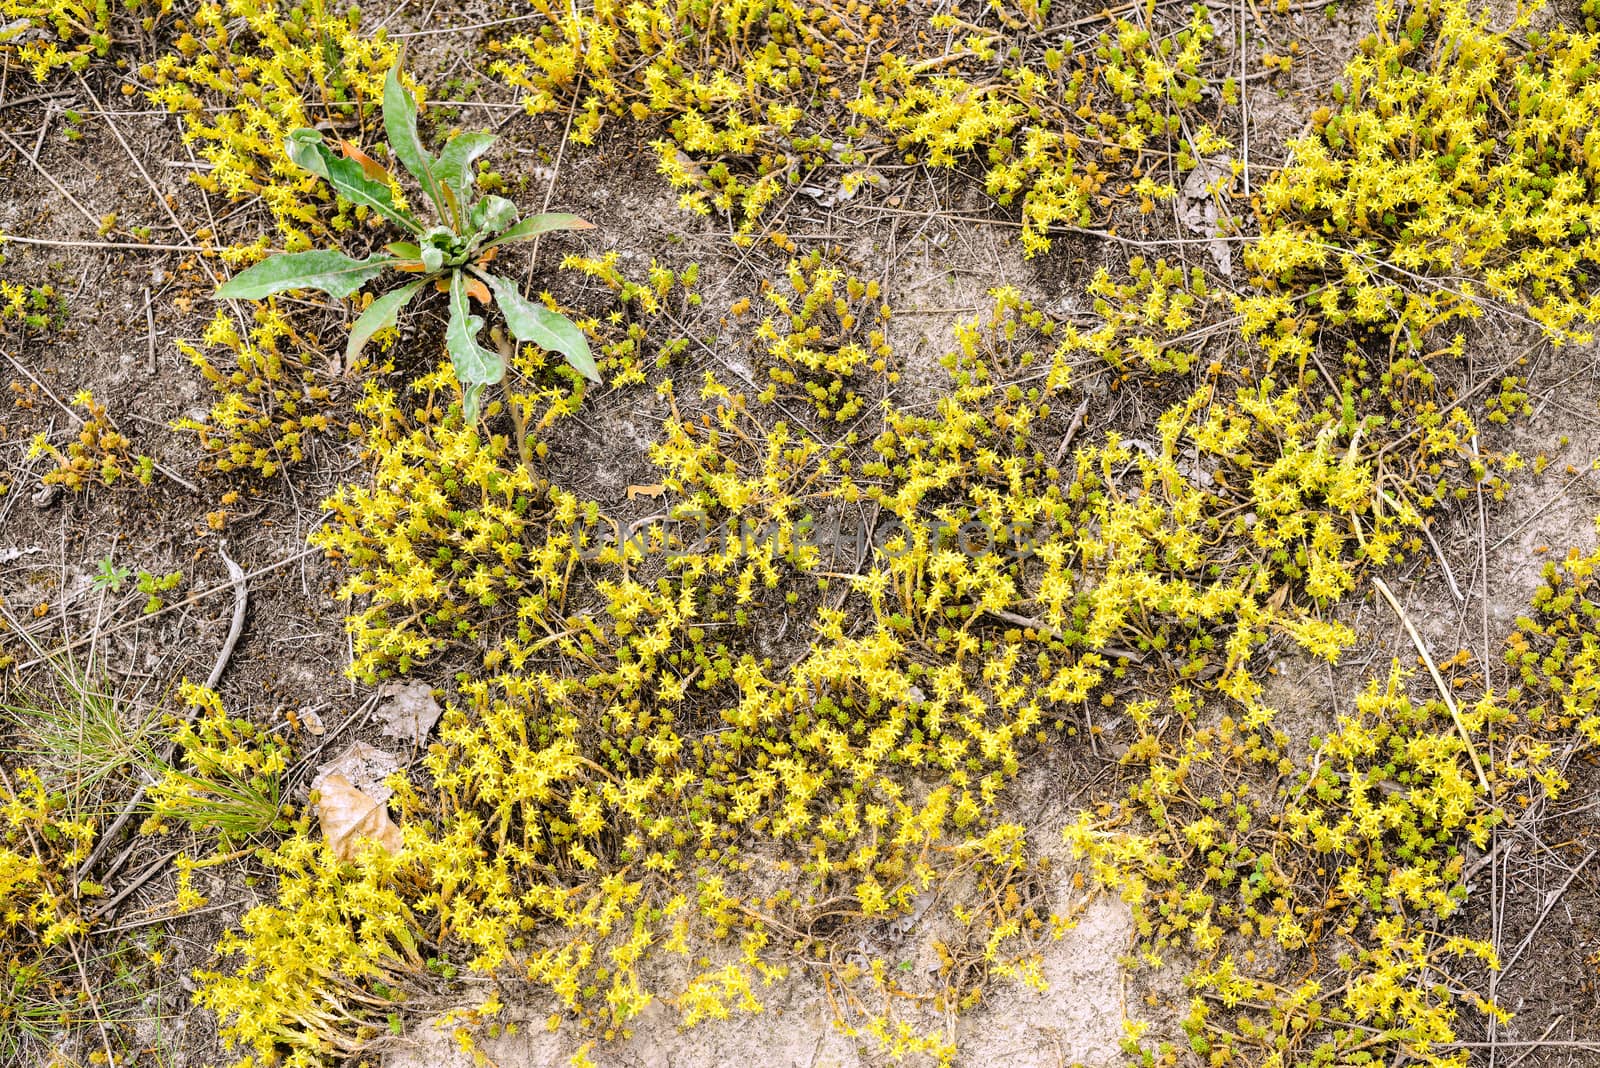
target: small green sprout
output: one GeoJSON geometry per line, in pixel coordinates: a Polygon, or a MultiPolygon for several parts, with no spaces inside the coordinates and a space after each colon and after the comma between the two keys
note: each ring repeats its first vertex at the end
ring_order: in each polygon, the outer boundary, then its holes
{"type": "Polygon", "coordinates": [[[132,573],[129,569],[118,566],[114,563],[113,559],[109,554],[98,561],[98,571],[93,580],[93,585],[96,590],[119,592],[132,573]]]}
{"type": "Polygon", "coordinates": [[[501,246],[553,231],[591,228],[591,224],[574,215],[550,212],[520,219],[515,203],[495,195],[475,196],[473,164],[496,139],[490,132],[467,131],[450,138],[436,158],[425,149],[418,132],[416,102],[400,81],[397,66],[387,73],[382,104],[384,127],[393,154],[418,183],[441,223],[430,226],[394,202],[392,173],[353,145],[341,141],[341,155],[329,148],[318,131],[305,128],[290,130],[284,147],[292,163],[327,180],[342,197],[376,213],[408,232],[412,239],[390,243],[385,252],[358,261],[335,250],[314,250],[276,255],[240,273],[217,289],[219,299],[259,299],[284,290],[314,288],[345,299],[390,268],[418,277],[374,300],[352,325],[345,355],[352,360],[375,333],[394,326],[399,312],[432,280],[450,296],[446,346],[465,395],[465,415],[474,421],[483,389],[505,379],[506,357],[477,341],[485,320],[471,312],[469,296],[485,306],[498,303],[512,337],[561,354],[571,366],[596,384],[601,380],[582,331],[566,317],[524,297],[517,284],[486,269],[501,246]]]}

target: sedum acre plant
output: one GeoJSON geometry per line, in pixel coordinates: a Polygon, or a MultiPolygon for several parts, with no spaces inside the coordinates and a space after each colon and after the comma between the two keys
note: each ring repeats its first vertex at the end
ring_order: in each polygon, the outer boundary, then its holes
{"type": "Polygon", "coordinates": [[[1291,143],[1293,158],[1262,191],[1260,239],[1247,249],[1244,260],[1261,286],[1287,290],[1318,288],[1314,304],[1328,325],[1381,335],[1409,353],[1440,347],[1424,337],[1434,329],[1478,314],[1484,297],[1523,312],[1557,340],[1588,341],[1600,311],[1592,286],[1593,263],[1600,254],[1600,208],[1595,199],[1595,117],[1600,105],[1600,38],[1556,26],[1545,34],[1529,28],[1537,3],[1522,9],[1510,29],[1496,29],[1489,11],[1463,0],[1431,0],[1414,6],[1376,5],[1377,31],[1363,42],[1332,91],[1334,106],[1314,113],[1312,133],[1291,143]]]}
{"type": "Polygon", "coordinates": [[[344,198],[379,215],[405,230],[413,239],[390,243],[383,253],[356,260],[336,250],[319,249],[276,255],[238,274],[216,290],[220,299],[261,299],[284,290],[316,288],[336,298],[348,297],[389,268],[419,277],[373,301],[351,327],[346,360],[354,360],[372,335],[396,325],[398,314],[431,281],[449,295],[450,312],[445,344],[464,394],[467,418],[475,419],[483,389],[504,380],[507,368],[505,356],[477,342],[485,320],[471,312],[472,299],[484,307],[497,303],[514,338],[562,354],[569,364],[593,382],[600,378],[582,331],[561,313],[525,298],[516,283],[487,269],[501,246],[552,231],[590,228],[590,224],[570,214],[546,213],[520,219],[515,203],[493,194],[474,199],[473,163],[494,143],[493,134],[469,130],[451,138],[436,158],[425,149],[419,133],[416,102],[400,81],[398,67],[391,67],[385,81],[382,104],[383,121],[391,152],[417,181],[440,221],[429,227],[396,198],[396,176],[357,147],[343,140],[336,154],[315,129],[297,128],[286,135],[285,149],[292,163],[325,179],[344,198]]]}
{"type": "MultiPolygon", "coordinates": [[[[1146,1048],[1130,1020],[1129,1063],[1249,1068],[1401,1062],[1460,1068],[1465,1014],[1505,1017],[1475,983],[1497,960],[1463,922],[1474,854],[1533,805],[1563,792],[1564,747],[1600,741],[1598,557],[1553,565],[1507,653],[1522,681],[1503,693],[1461,652],[1437,693],[1396,665],[1376,669],[1346,707],[1288,707],[1274,678],[1291,659],[1335,661],[1358,640],[1349,609],[1398,564],[1427,566],[1427,524],[1455,501],[1502,493],[1520,458],[1494,450],[1493,426],[1529,409],[1518,373],[1459,388],[1466,340],[1429,337],[1493,294],[1554,332],[1588,321],[1589,207],[1577,165],[1596,37],[1554,34],[1521,44],[1451,0],[1430,1],[1380,16],[1331,108],[1280,173],[1257,187],[1262,235],[1240,249],[1254,280],[1232,293],[1186,262],[1135,257],[1087,276],[1081,309],[1064,318],[1007,287],[951,331],[934,400],[898,397],[894,286],[801,234],[769,233],[788,266],[727,310],[733,379],[689,359],[699,271],[652,260],[647,276],[625,276],[619,252],[564,262],[616,294],[612,308],[579,324],[610,379],[655,407],[626,499],[646,516],[572,484],[554,427],[579,409],[578,376],[537,384],[555,343],[481,350],[471,302],[499,303],[514,334],[527,301],[488,268],[500,243],[579,222],[564,215],[517,222],[509,201],[471,196],[471,167],[489,136],[463,133],[430,158],[416,135],[416,109],[379,47],[348,60],[337,106],[358,122],[381,95],[389,142],[441,222],[424,228],[387,169],[308,130],[310,87],[274,96],[272,132],[196,138],[259,163],[278,146],[341,194],[338,214],[257,175],[292,252],[236,277],[223,294],[262,295],[308,283],[345,297],[391,266],[413,277],[364,312],[349,339],[352,356],[432,279],[451,294],[450,363],[403,385],[346,373],[362,398],[344,420],[283,307],[259,306],[253,326],[218,317],[191,358],[221,396],[202,435],[223,469],[275,470],[301,459],[306,435],[345,432],[362,446],[373,477],[336,488],[313,540],[342,571],[352,677],[374,685],[406,675],[442,693],[438,727],[409,774],[389,782],[402,848],[338,857],[302,818],[259,856],[277,887],[224,937],[195,997],[248,1064],[308,1066],[362,1054],[440,979],[529,982],[553,998],[549,1022],[595,1042],[625,1035],[654,1000],[687,1025],[761,1007],[786,976],[815,977],[845,1031],[895,1059],[957,1064],[957,1019],[1002,980],[1043,984],[1042,941],[1070,924],[1079,891],[1120,893],[1136,919],[1135,961],[1183,967],[1185,994],[1166,1019],[1174,1045],[1146,1048]],[[1064,880],[1016,803],[1051,759],[1114,777],[1058,828],[1080,869],[1064,880]],[[408,231],[384,258],[301,251],[326,214],[330,233],[381,217],[408,231]],[[1103,406],[1116,393],[1152,404],[1145,424],[1122,425],[1103,406]],[[929,960],[916,969],[901,940],[931,908],[929,960]],[[436,403],[454,376],[468,390],[465,408],[436,403]],[[1541,79],[1574,108],[1546,113],[1541,79]]],[[[788,191],[843,201],[870,183],[867,147],[897,166],[977,169],[997,206],[1016,205],[1023,252],[1042,255],[1061,228],[1140,221],[1199,169],[1224,226],[1236,165],[1218,159],[1240,87],[1211,79],[1211,16],[1127,7],[1087,42],[1061,41],[1048,4],[1000,1],[960,17],[867,2],[840,11],[734,0],[720,9],[623,0],[567,10],[535,0],[549,21],[501,47],[496,69],[537,113],[571,109],[573,143],[593,143],[604,122],[660,123],[659,168],[693,208],[727,213],[729,241],[745,246],[788,191]],[[834,26],[861,27],[856,40],[830,49],[834,26]]],[[[215,712],[184,740],[188,768],[275,789],[280,755],[215,712]]],[[[178,777],[157,793],[175,821],[224,794],[178,777]]],[[[230,44],[212,36],[184,85],[220,93],[230,44]]],[[[273,39],[256,24],[256,54],[300,55],[309,30],[273,39]]],[[[466,1014],[495,1020],[496,998],[466,1014]]]]}
{"type": "MultiPolygon", "coordinates": [[[[759,1009],[786,974],[818,974],[835,996],[842,1028],[892,1056],[955,1064],[954,1015],[982,1001],[995,982],[1037,979],[1036,946],[1056,925],[1047,872],[1007,801],[1013,779],[1050,748],[1105,746],[1097,726],[1121,717],[1130,787],[1069,838],[1098,884],[1141,895],[1147,918],[1193,894],[1179,934],[1151,919],[1149,952],[1194,946],[1337,957],[1340,923],[1379,911],[1299,897],[1265,866],[1254,883],[1212,880],[1146,828],[1168,783],[1203,796],[1185,826],[1214,813],[1227,864],[1254,865],[1276,827],[1213,797],[1222,784],[1307,825],[1366,814],[1365,797],[1275,795],[1282,777],[1317,766],[1293,751],[1264,688],[1260,649],[1277,635],[1330,662],[1356,637],[1327,610],[1361,588],[1360,577],[1419,550],[1421,521],[1460,479],[1440,471],[1438,489],[1384,502],[1383,478],[1406,484],[1429,455],[1465,466],[1475,428],[1466,417],[1380,422],[1375,397],[1328,409],[1286,375],[1234,376],[1218,365],[1160,416],[1150,441],[1108,435],[1052,460],[1082,393],[1073,383],[1107,361],[1164,374],[1204,300],[1181,271],[1140,265],[1128,284],[1104,280],[1096,327],[1072,328],[1006,290],[956,332],[945,393],[931,410],[885,401],[877,430],[828,444],[802,431],[772,396],[740,394],[709,371],[689,386],[659,379],[665,411],[648,456],[670,518],[614,528],[597,500],[518,463],[515,443],[432,403],[443,377],[424,376],[402,393],[370,382],[361,412],[373,480],[338,490],[315,542],[344,568],[355,678],[455,680],[418,786],[395,784],[405,849],[340,869],[302,833],[273,853],[279,896],[248,913],[198,997],[221,1016],[223,1037],[261,1058],[358,1047],[419,955],[451,953],[473,977],[524,976],[559,1000],[559,1017],[596,1036],[624,1034],[651,999],[674,1009],[683,1024],[759,1009]],[[847,951],[918,911],[918,896],[952,888],[938,972],[897,972],[884,948],[847,951]],[[762,644],[762,623],[779,616],[806,637],[790,651],[762,644]],[[324,961],[340,961],[356,992],[327,981],[324,961]],[[1135,294],[1157,293],[1165,311],[1135,314],[1135,294]],[[1229,761],[1211,778],[1181,776],[1221,754],[1229,761]],[[852,534],[858,504],[877,517],[852,534]]],[[[1379,693],[1321,759],[1363,773],[1376,758],[1354,748],[1391,711],[1398,726],[1378,740],[1449,801],[1460,801],[1462,745],[1435,707],[1379,693]]],[[[1491,817],[1475,794],[1460,812],[1427,810],[1429,843],[1350,840],[1365,879],[1394,877],[1396,893],[1445,894],[1451,852],[1491,817]]],[[[798,333],[792,353],[863,329],[876,300],[854,322],[848,272],[809,258],[798,262],[763,346],[798,333]]],[[[1317,1042],[1342,1052],[1387,1025],[1436,1035],[1451,1006],[1441,999],[1334,1019],[1328,1000],[1317,1042]]],[[[1410,981],[1455,948],[1431,944],[1393,961],[1365,926],[1352,956],[1362,991],[1410,981]]],[[[869,358],[833,368],[779,360],[834,401],[874,392],[869,358]]],[[[1238,360],[1294,373],[1274,326],[1253,308],[1236,341],[1238,360]]],[[[1195,1025],[1217,1048],[1252,1021],[1218,1011],[1195,1025]]],[[[1288,873],[1330,868],[1312,839],[1288,873]]]]}
{"type": "MultiPolygon", "coordinates": [[[[137,67],[148,102],[180,118],[185,140],[203,166],[191,172],[190,181],[202,191],[235,202],[256,198],[271,216],[281,248],[301,252],[333,234],[351,233],[363,211],[348,203],[332,204],[313,178],[297,168],[284,166],[282,143],[290,131],[327,122],[367,129],[376,124],[387,72],[398,61],[398,47],[380,27],[364,31],[358,6],[340,10],[323,0],[223,0],[195,5],[170,50],[137,67]]],[[[269,249],[269,236],[259,229],[239,232],[222,258],[231,265],[253,263],[269,249]]]]}
{"type": "Polygon", "coordinates": [[[86,880],[74,884],[73,871],[92,851],[96,834],[93,816],[71,812],[64,792],[50,789],[35,768],[23,767],[9,771],[0,766],[0,1057],[7,1063],[42,1063],[42,1050],[58,1030],[81,1023],[90,1014],[74,990],[73,959],[89,929],[88,904],[103,893],[102,887],[86,880]]]}

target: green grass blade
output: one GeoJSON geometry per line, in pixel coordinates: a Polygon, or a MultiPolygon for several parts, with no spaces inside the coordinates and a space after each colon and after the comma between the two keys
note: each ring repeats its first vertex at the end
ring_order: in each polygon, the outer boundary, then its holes
{"type": "Polygon", "coordinates": [[[522,220],[485,245],[485,248],[516,241],[527,240],[544,233],[561,230],[578,230],[593,229],[593,224],[574,214],[562,213],[543,213],[522,220]]]}

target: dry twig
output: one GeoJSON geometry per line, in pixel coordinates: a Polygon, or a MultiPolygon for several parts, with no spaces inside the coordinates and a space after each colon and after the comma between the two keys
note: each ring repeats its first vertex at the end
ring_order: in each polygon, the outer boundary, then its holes
{"type": "Polygon", "coordinates": [[[1373,583],[1389,604],[1409,635],[1419,656],[1427,667],[1461,737],[1488,802],[1493,803],[1492,790],[1471,738],[1463,722],[1453,697],[1441,676],[1420,635],[1386,583],[1379,576],[1372,576],[1373,583]]]}

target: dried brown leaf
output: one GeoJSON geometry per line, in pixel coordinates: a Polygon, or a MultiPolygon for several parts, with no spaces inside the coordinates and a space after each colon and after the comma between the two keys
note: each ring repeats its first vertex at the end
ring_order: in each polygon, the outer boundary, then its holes
{"type": "Polygon", "coordinates": [[[398,853],[402,847],[401,830],[390,818],[386,806],[353,786],[343,775],[333,774],[326,777],[319,788],[318,813],[325,840],[340,860],[353,860],[365,842],[372,841],[391,854],[398,853]]]}
{"type": "Polygon", "coordinates": [[[393,754],[359,741],[351,744],[335,758],[319,767],[319,774],[312,780],[311,789],[317,789],[331,776],[337,774],[381,803],[386,803],[393,792],[384,782],[387,778],[401,769],[400,759],[393,754]]]}

